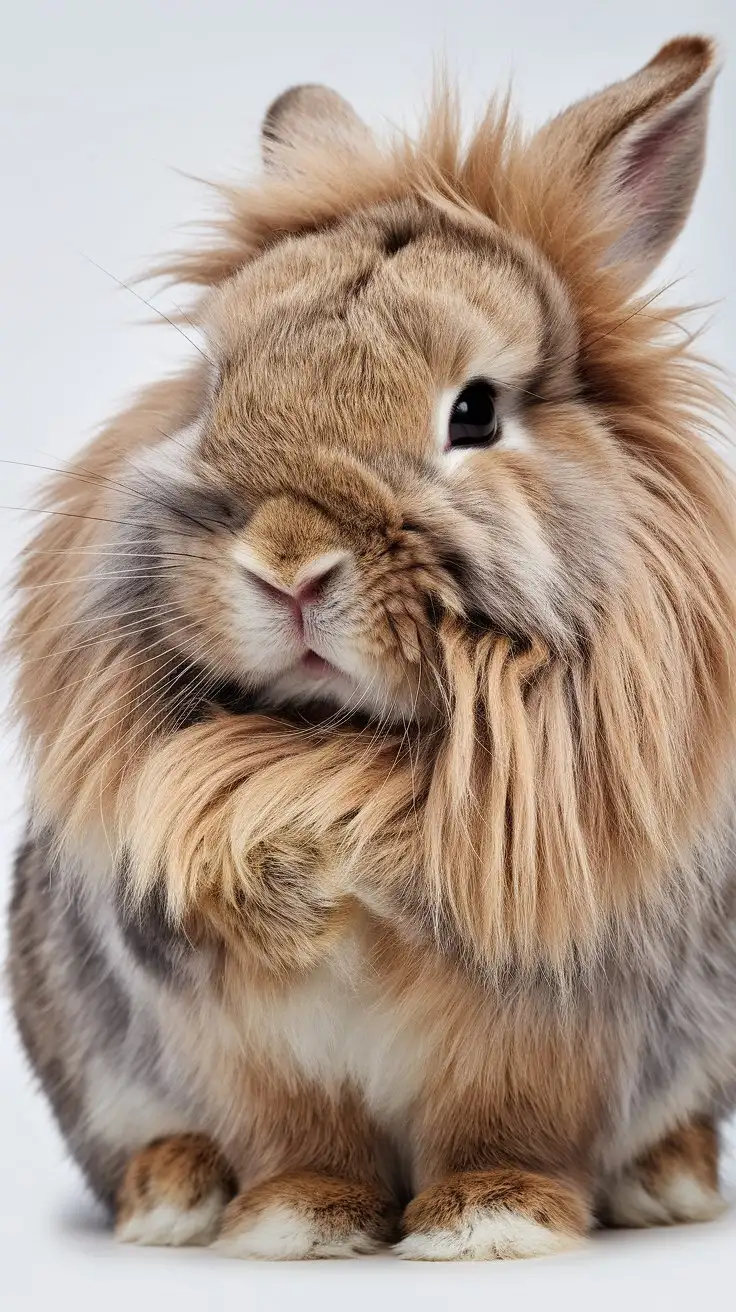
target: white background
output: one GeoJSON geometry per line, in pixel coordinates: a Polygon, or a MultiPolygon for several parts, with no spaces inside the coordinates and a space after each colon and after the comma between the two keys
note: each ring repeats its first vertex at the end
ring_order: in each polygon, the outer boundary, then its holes
{"type": "MultiPolygon", "coordinates": [[[[0,416],[0,457],[51,466],[70,454],[134,388],[174,365],[188,348],[172,329],[137,327],[144,308],[85,258],[125,280],[155,254],[181,240],[176,226],[206,213],[207,195],[183,175],[239,177],[256,165],[258,124],[268,102],[289,84],[323,80],[347,95],[370,122],[415,122],[437,58],[457,77],[471,114],[513,76],[517,100],[531,123],[644,63],[666,39],[682,31],[708,31],[719,36],[728,58],[713,107],[709,158],[695,213],[664,275],[683,277],[676,299],[714,303],[709,352],[729,369],[736,365],[736,188],[733,163],[736,128],[736,0],[428,0],[373,0],[369,3],[220,0],[0,0],[0,416]]],[[[0,1301],[5,1308],[140,1308],[241,1305],[275,1308],[436,1308],[512,1301],[515,1307],[643,1308],[653,1302],[677,1309],[718,1301],[732,1307],[736,1282],[736,1220],[664,1233],[601,1236],[578,1256],[524,1264],[420,1268],[385,1259],[270,1267],[230,1263],[207,1254],[115,1249],[91,1209],[30,1084],[8,1026],[0,1030],[0,1301]]],[[[4,899],[12,851],[22,823],[20,770],[6,734],[0,759],[0,892],[4,899]]],[[[0,568],[5,583],[30,518],[2,508],[0,515],[0,568]]],[[[0,503],[26,506],[37,474],[1,464],[0,503]]]]}

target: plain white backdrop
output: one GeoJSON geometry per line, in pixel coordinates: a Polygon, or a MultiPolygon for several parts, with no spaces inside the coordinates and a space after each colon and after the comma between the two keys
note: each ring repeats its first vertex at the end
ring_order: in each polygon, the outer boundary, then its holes
{"type": "MultiPolygon", "coordinates": [[[[471,115],[513,78],[517,102],[532,125],[579,96],[631,72],[677,32],[708,31],[721,39],[726,64],[714,100],[708,161],[695,212],[662,277],[681,277],[674,299],[712,306],[708,350],[726,369],[736,369],[736,178],[736,0],[371,0],[367,3],[223,0],[1,0],[0,91],[0,458],[51,466],[68,456],[135,388],[174,366],[189,349],[174,330],[136,325],[149,312],[95,265],[125,281],[156,254],[186,238],[179,225],[207,214],[208,196],[185,175],[237,178],[257,166],[259,121],[269,101],[291,83],[322,80],[341,91],[371,123],[414,124],[439,59],[457,79],[471,115]]],[[[225,1262],[208,1254],[116,1249],[99,1224],[25,1070],[8,1024],[0,1030],[0,1305],[11,1309],[159,1307],[218,1309],[232,1303],[273,1308],[440,1308],[511,1301],[520,1308],[641,1308],[659,1302],[674,1311],[717,1300],[731,1306],[736,1282],[736,1216],[706,1227],[656,1233],[600,1236],[578,1255],[533,1263],[419,1267],[381,1258],[345,1263],[258,1266],[225,1262]]],[[[40,473],[3,462],[0,466],[0,567],[4,585],[31,518],[4,506],[27,507],[40,473]]],[[[8,733],[0,741],[0,896],[5,900],[13,848],[22,827],[22,776],[8,733]]]]}

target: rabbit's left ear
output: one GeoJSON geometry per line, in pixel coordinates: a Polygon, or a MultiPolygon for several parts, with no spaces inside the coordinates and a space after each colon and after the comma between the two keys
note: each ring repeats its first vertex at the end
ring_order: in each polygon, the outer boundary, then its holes
{"type": "Polygon", "coordinates": [[[348,103],[336,92],[325,86],[306,84],[290,88],[278,97],[267,110],[262,127],[262,151],[266,167],[285,174],[299,170],[299,156],[312,149],[333,148],[344,154],[354,149],[365,148],[372,140],[370,131],[348,103]]]}
{"type": "Polygon", "coordinates": [[[611,238],[608,261],[626,266],[634,283],[642,282],[660,261],[682,229],[690,210],[703,167],[710,92],[718,69],[715,43],[704,37],[681,37],[670,42],[638,73],[569,108],[541,129],[534,141],[546,168],[569,180],[570,187],[583,187],[595,202],[603,219],[611,221],[611,238]]]}

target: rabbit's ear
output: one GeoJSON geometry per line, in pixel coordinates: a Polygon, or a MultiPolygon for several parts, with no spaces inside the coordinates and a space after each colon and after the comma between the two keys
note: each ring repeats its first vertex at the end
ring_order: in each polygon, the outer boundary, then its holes
{"type": "Polygon", "coordinates": [[[369,130],[352,108],[339,94],[322,85],[302,85],[288,89],[273,102],[266,113],[262,127],[262,153],[267,167],[285,173],[299,169],[299,153],[324,146],[338,148],[342,151],[363,148],[372,140],[369,130]]]}
{"type": "Polygon", "coordinates": [[[690,210],[703,167],[710,92],[718,69],[715,43],[703,37],[681,37],[670,42],[638,73],[572,106],[541,129],[535,140],[547,167],[592,195],[604,218],[611,221],[612,236],[608,256],[611,263],[625,264],[635,282],[640,283],[654,269],[682,229],[690,210]]]}

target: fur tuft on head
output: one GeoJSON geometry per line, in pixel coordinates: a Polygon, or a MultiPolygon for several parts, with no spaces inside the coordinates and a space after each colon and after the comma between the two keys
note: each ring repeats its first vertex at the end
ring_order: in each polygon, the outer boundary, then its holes
{"type": "Polygon", "coordinates": [[[200,308],[214,365],[151,391],[55,482],[45,504],[58,517],[34,539],[21,572],[24,600],[12,634],[39,814],[78,847],[103,817],[106,842],[132,848],[133,889],[140,897],[163,876],[174,918],[219,902],[223,924],[246,896],[254,854],[270,841],[328,850],[326,882],[340,866],[343,892],[380,914],[421,922],[491,970],[509,963],[560,971],[598,954],[623,923],[688,890],[698,846],[718,816],[736,736],[736,537],[730,476],[709,443],[724,401],[672,312],[639,290],[685,222],[702,167],[708,101],[715,72],[713,43],[695,36],[672,42],[635,76],[577,104],[527,139],[502,104],[491,107],[465,149],[453,97],[440,94],[417,142],[380,147],[342,99],[322,88],[296,88],[277,101],[265,119],[265,173],[253,186],[223,188],[227,209],[213,243],[166,265],[169,276],[207,289],[200,308]],[[331,595],[321,623],[342,628],[329,655],[352,683],[330,685],[339,715],[308,708],[308,725],[293,720],[303,692],[285,665],[271,684],[282,619],[261,628],[258,608],[303,596],[316,560],[331,595]],[[492,381],[507,444],[452,465],[434,435],[461,388],[480,374],[492,381]],[[53,552],[103,552],[115,517],[126,522],[116,548],[140,587],[122,593],[102,565],[91,597],[86,568],[63,570],[53,552]],[[233,598],[244,572],[252,601],[234,629],[233,598]],[[171,478],[158,447],[170,433],[180,434],[171,478]],[[235,543],[239,573],[223,574],[223,541],[235,543]],[[65,651],[57,636],[77,626],[83,639],[65,651]],[[233,713],[232,685],[254,699],[233,713]],[[135,498],[158,502],[154,523],[135,498]],[[145,551],[155,556],[153,591],[145,551]]]}

